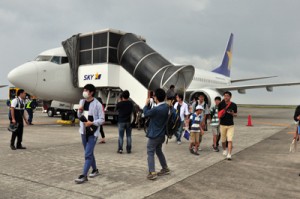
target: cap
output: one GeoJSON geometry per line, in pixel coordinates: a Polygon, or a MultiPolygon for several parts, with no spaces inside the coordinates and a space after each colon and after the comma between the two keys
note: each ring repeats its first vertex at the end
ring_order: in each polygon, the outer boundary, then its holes
{"type": "Polygon", "coordinates": [[[203,110],[203,107],[201,105],[197,105],[195,110],[203,110]]]}
{"type": "Polygon", "coordinates": [[[14,124],[11,123],[8,127],[8,130],[12,132],[15,132],[16,131],[18,127],[18,123],[14,124]]]}

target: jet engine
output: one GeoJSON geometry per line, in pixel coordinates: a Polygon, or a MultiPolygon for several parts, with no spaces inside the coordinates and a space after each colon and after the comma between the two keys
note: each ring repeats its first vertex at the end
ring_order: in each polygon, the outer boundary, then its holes
{"type": "Polygon", "coordinates": [[[188,96],[187,94],[187,100],[188,98],[189,102],[193,100],[194,97],[198,97],[202,92],[204,94],[206,103],[210,106],[208,107],[214,106],[215,103],[214,102],[215,97],[219,96],[222,97],[222,96],[217,90],[209,89],[201,89],[191,92],[190,91],[188,96]]]}

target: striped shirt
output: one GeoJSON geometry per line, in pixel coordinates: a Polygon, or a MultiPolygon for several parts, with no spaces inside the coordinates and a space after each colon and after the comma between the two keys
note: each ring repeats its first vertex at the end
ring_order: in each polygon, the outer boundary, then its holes
{"type": "Polygon", "coordinates": [[[211,124],[209,124],[213,127],[215,127],[219,126],[218,110],[218,108],[219,107],[215,106],[211,108],[210,112],[212,116],[211,124]]]}
{"type": "Polygon", "coordinates": [[[202,117],[200,113],[200,115],[196,115],[196,113],[194,113],[190,116],[190,120],[192,123],[190,132],[200,132],[201,128],[200,130],[200,124],[202,120],[202,117]]]}

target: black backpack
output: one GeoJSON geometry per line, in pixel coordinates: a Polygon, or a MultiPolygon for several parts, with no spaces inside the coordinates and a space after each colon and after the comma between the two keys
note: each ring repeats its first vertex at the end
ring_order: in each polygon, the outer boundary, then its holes
{"type": "Polygon", "coordinates": [[[180,108],[176,110],[173,106],[169,106],[168,118],[167,121],[166,126],[166,130],[167,142],[165,143],[168,143],[168,139],[171,139],[173,135],[177,132],[179,127],[180,127],[181,122],[180,115],[180,108]]]}
{"type": "Polygon", "coordinates": [[[210,114],[211,118],[211,120],[214,116],[216,112],[216,107],[212,107],[210,114]]]}

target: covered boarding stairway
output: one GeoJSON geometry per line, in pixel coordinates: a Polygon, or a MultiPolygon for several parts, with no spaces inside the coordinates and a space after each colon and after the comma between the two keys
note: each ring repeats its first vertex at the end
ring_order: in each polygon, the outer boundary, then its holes
{"type": "Polygon", "coordinates": [[[184,93],[187,88],[190,84],[194,76],[195,70],[193,66],[187,65],[175,66],[148,45],[143,37],[133,34],[111,29],[99,31],[75,35],[68,39],[62,42],[64,48],[68,57],[72,73],[73,87],[82,87],[89,83],[94,84],[100,92],[100,96],[107,105],[116,103],[117,98],[116,93],[125,90],[129,90],[131,99],[142,109],[149,90],[155,90],[160,87],[166,90],[172,85],[175,85],[177,91],[184,93]]]}

